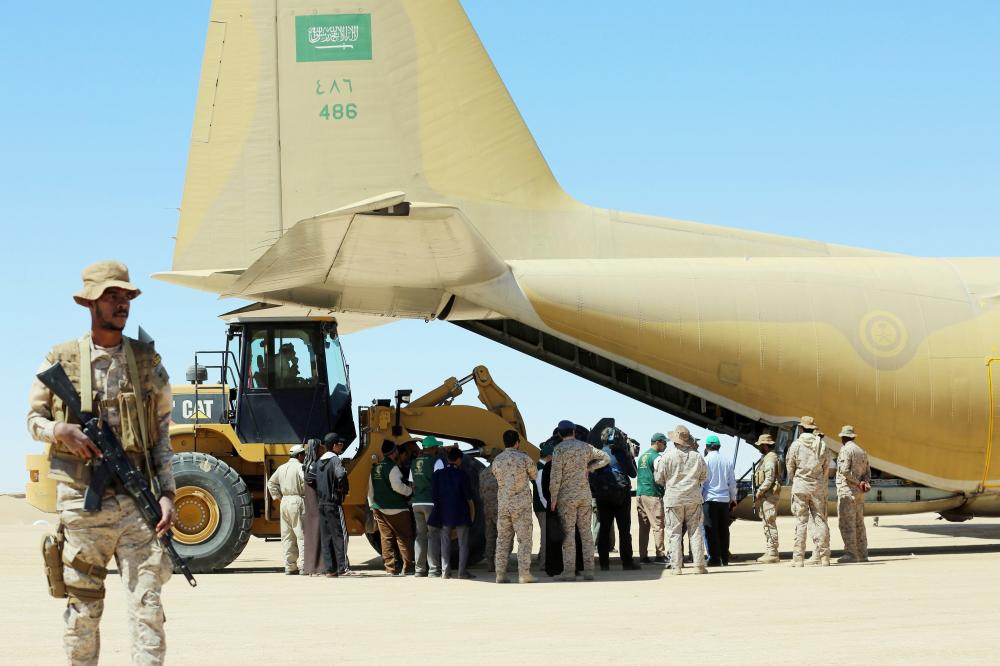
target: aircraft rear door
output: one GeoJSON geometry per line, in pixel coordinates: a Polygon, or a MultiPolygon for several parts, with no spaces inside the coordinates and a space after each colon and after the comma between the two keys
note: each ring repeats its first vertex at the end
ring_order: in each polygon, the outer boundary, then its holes
{"type": "Polygon", "coordinates": [[[983,488],[1000,488],[1000,357],[987,359],[988,386],[989,394],[988,434],[983,482],[983,488]]]}

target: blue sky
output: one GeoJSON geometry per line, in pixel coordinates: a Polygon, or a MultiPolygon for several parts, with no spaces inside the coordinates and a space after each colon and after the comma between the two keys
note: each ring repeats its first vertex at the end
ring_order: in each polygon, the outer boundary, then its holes
{"type": "MultiPolygon", "coordinates": [[[[1000,5],[990,2],[695,3],[649,2],[575,3],[476,0],[462,3],[560,183],[574,196],[593,205],[921,255],[968,256],[996,254],[1000,243],[1000,5]]],[[[0,437],[4,441],[0,491],[20,490],[25,480],[23,456],[38,449],[25,432],[26,392],[32,374],[51,344],[80,334],[88,324],[86,312],[71,301],[83,265],[112,256],[128,263],[144,293],[134,305],[130,333],[139,322],[155,336],[173,378],[181,380],[195,349],[221,348],[225,329],[215,316],[240,304],[150,280],[149,273],[169,269],[209,7],[208,1],[142,4],[109,1],[98,3],[19,3],[6,8],[0,30],[3,148],[0,183],[5,238],[0,269],[6,291],[7,346],[0,389],[0,437]]],[[[391,395],[396,388],[430,389],[447,376],[462,376],[481,362],[519,403],[535,442],[561,417],[588,423],[609,415],[641,442],[678,420],[445,324],[408,322],[345,337],[356,403],[391,395]]]]}

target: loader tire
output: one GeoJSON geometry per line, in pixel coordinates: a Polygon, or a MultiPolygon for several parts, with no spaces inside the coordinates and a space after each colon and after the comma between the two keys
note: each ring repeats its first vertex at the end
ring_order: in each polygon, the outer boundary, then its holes
{"type": "Polygon", "coordinates": [[[237,472],[224,462],[208,454],[193,452],[186,452],[173,455],[172,463],[177,489],[175,503],[178,515],[173,530],[175,548],[181,557],[188,560],[188,565],[193,573],[206,573],[222,569],[236,559],[248,543],[253,517],[252,500],[246,484],[237,472]]]}

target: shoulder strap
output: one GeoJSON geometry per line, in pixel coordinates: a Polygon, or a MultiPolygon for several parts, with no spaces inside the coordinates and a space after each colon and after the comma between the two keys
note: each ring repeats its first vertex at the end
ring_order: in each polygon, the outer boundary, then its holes
{"type": "Polygon", "coordinates": [[[130,381],[136,396],[136,405],[142,442],[142,446],[147,473],[147,477],[154,492],[159,496],[159,486],[152,465],[150,447],[155,444],[149,437],[146,413],[145,397],[136,362],[134,351],[127,336],[123,336],[123,345],[126,356],[130,381]]]}
{"type": "Polygon", "coordinates": [[[93,397],[90,336],[85,334],[79,341],[79,374],[81,406],[81,412],[88,414],[93,413],[93,406],[92,401],[93,397]]]}

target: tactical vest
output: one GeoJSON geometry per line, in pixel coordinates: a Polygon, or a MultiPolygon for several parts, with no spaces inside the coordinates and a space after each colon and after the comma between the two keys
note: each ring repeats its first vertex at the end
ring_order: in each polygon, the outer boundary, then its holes
{"type": "Polygon", "coordinates": [[[664,489],[654,482],[654,464],[660,453],[651,447],[639,458],[637,469],[637,479],[636,496],[663,497],[664,493],[664,489]]]}
{"type": "Polygon", "coordinates": [[[755,470],[754,479],[755,485],[762,493],[767,494],[780,491],[780,487],[783,476],[782,471],[782,466],[775,452],[771,451],[765,455],[755,470]],[[760,486],[764,483],[765,477],[765,462],[772,457],[775,471],[772,489],[761,489],[760,486]]]}
{"type": "Polygon", "coordinates": [[[436,456],[420,456],[414,462],[411,468],[414,484],[413,503],[433,504],[432,483],[432,477],[435,464],[437,460],[436,456]]]}
{"type": "MultiPolygon", "coordinates": [[[[90,334],[82,338],[55,345],[45,360],[52,365],[59,361],[80,397],[84,411],[89,401],[92,413],[99,417],[113,403],[119,410],[119,425],[113,428],[125,451],[141,469],[145,468],[150,475],[149,450],[155,442],[159,427],[156,414],[156,394],[155,371],[160,363],[159,357],[150,345],[123,336],[128,367],[120,392],[114,401],[100,400],[92,384],[92,372],[90,364],[90,334]],[[86,360],[86,377],[81,372],[81,365],[86,360]],[[90,393],[89,399],[83,395],[84,384],[90,393]],[[137,384],[141,389],[137,392],[135,388],[137,384]]],[[[87,486],[90,480],[90,466],[57,442],[49,447],[49,478],[78,486],[87,486]]],[[[53,394],[51,411],[53,420],[70,423],[77,422],[63,402],[53,394]]]]}
{"type": "Polygon", "coordinates": [[[373,491],[372,509],[384,510],[406,509],[408,506],[406,497],[398,493],[392,488],[389,478],[392,469],[396,467],[396,463],[387,457],[372,467],[371,480],[373,491]]]}

